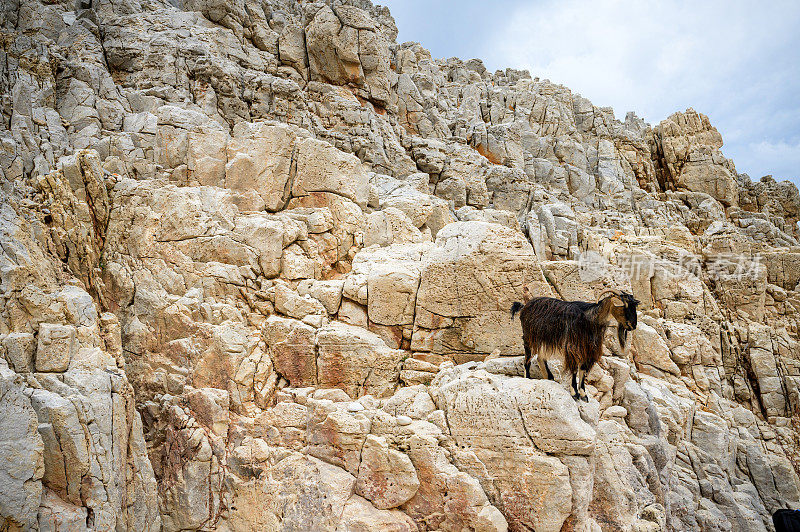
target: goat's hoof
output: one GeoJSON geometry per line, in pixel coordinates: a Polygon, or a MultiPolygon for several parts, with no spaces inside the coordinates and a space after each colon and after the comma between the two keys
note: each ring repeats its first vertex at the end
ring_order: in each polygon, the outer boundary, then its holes
{"type": "Polygon", "coordinates": [[[582,396],[580,396],[580,400],[581,400],[588,403],[589,401],[589,400],[588,396],[584,395],[582,396]]]}

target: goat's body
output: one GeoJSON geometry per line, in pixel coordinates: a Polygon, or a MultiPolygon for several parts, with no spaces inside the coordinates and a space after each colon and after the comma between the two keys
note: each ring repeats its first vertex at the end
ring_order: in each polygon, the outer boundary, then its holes
{"type": "Polygon", "coordinates": [[[520,311],[520,317],[523,327],[523,341],[532,353],[543,356],[547,360],[562,358],[566,370],[573,373],[583,365],[588,364],[590,369],[599,359],[602,352],[602,343],[607,323],[600,323],[587,317],[587,312],[600,304],[577,301],[569,302],[547,297],[537,297],[530,300],[520,311]]]}
{"type": "Polygon", "coordinates": [[[585,375],[601,359],[603,339],[610,320],[612,303],[611,298],[604,299],[597,303],[578,301],[568,301],[547,297],[526,298],[525,305],[515,303],[512,307],[512,316],[519,310],[522,324],[525,353],[525,375],[530,378],[530,365],[533,354],[537,355],[539,365],[543,377],[552,379],[552,375],[546,362],[550,360],[559,360],[563,362],[565,370],[572,375],[571,387],[573,396],[578,398],[584,386],[585,375]]]}

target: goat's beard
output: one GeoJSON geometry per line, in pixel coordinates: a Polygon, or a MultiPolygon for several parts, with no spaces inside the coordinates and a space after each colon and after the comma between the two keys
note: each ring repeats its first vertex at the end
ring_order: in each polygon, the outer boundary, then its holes
{"type": "Polygon", "coordinates": [[[621,349],[624,351],[626,347],[627,337],[629,329],[620,324],[618,327],[618,338],[621,349]]]}

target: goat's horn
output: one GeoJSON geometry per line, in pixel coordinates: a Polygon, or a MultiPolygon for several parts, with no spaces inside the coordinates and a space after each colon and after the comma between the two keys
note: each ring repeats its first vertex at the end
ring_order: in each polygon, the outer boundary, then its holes
{"type": "Polygon", "coordinates": [[[613,295],[620,296],[621,296],[621,292],[619,290],[613,289],[608,289],[604,291],[598,296],[598,300],[602,299],[606,296],[605,295],[609,293],[613,295]]]}

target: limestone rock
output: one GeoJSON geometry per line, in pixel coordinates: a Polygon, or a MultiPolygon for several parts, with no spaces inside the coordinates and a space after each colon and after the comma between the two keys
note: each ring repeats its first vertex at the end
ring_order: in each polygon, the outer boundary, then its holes
{"type": "Polygon", "coordinates": [[[365,532],[378,529],[393,532],[411,532],[419,530],[414,521],[400,511],[394,510],[382,510],[374,508],[368,501],[354,494],[346,503],[336,532],[365,532]]]}
{"type": "Polygon", "coordinates": [[[307,440],[309,444],[309,454],[345,470],[354,475],[358,474],[361,457],[361,452],[370,430],[370,420],[362,413],[352,413],[341,403],[334,403],[329,400],[319,400],[311,405],[312,409],[309,414],[307,426],[307,440]]]}
{"type": "Polygon", "coordinates": [[[388,347],[377,335],[354,326],[337,322],[333,322],[320,330],[317,336],[317,342],[319,355],[318,366],[319,384],[331,387],[340,387],[353,397],[369,394],[380,396],[389,394],[396,385],[399,375],[402,352],[388,347]]]}
{"type": "Polygon", "coordinates": [[[392,207],[387,208],[387,209],[370,214],[367,219],[365,226],[364,246],[368,247],[375,244],[383,246],[395,243],[408,243],[419,242],[423,240],[423,236],[406,215],[401,211],[392,207]]]}
{"type": "Polygon", "coordinates": [[[365,86],[367,96],[384,103],[388,98],[389,55],[388,43],[371,18],[365,11],[353,6],[337,6],[332,8],[326,6],[318,11],[306,29],[306,44],[312,76],[336,84],[352,83],[358,86],[365,86]]]}
{"type": "MultiPolygon", "coordinates": [[[[225,171],[224,186],[239,193],[250,201],[250,210],[258,210],[262,208],[271,211],[277,211],[284,207],[289,198],[287,188],[293,172],[292,161],[297,139],[293,131],[286,126],[271,126],[264,124],[241,124],[234,132],[234,136],[227,143],[225,157],[225,171]]],[[[211,178],[208,171],[201,167],[195,171],[201,184],[220,185],[211,178]]],[[[197,148],[199,158],[209,159],[208,150],[197,148]]]]}
{"type": "Polygon", "coordinates": [[[654,132],[656,141],[664,155],[665,174],[663,178],[670,180],[676,187],[684,187],[689,190],[707,193],[727,206],[734,206],[738,204],[739,193],[733,164],[722,156],[718,149],[722,146],[722,138],[718,131],[712,127],[706,116],[689,109],[686,113],[676,113],[660,123],[654,132]]]}
{"type": "Polygon", "coordinates": [[[13,381],[14,375],[12,371],[0,364],[0,420],[3,424],[3,433],[0,439],[0,487],[0,513],[10,525],[21,527],[33,527],[37,520],[37,514],[42,494],[42,485],[41,481],[44,471],[43,455],[44,447],[42,439],[37,431],[38,420],[30,401],[13,381]]]}
{"type": "Polygon", "coordinates": [[[647,371],[647,367],[651,367],[661,371],[677,375],[680,373],[678,366],[672,361],[670,351],[665,341],[661,338],[656,330],[645,322],[640,322],[632,335],[633,345],[636,353],[635,358],[642,371],[647,371]]]}
{"type": "Polygon", "coordinates": [[[342,153],[330,144],[313,139],[307,138],[299,142],[297,158],[297,174],[292,185],[292,195],[297,196],[304,196],[311,192],[328,192],[344,196],[360,206],[366,205],[367,199],[367,187],[368,177],[359,160],[354,156],[342,153]]]}
{"type": "Polygon", "coordinates": [[[438,407],[445,411],[451,426],[451,432],[456,441],[472,446],[484,448],[532,446],[549,453],[587,455],[593,452],[595,435],[591,427],[582,420],[575,404],[563,386],[553,381],[538,379],[512,378],[502,377],[479,370],[472,372],[466,371],[466,366],[460,366],[453,370],[440,373],[432,384],[432,396],[438,407]],[[471,431],[470,426],[481,426],[481,431],[471,431]]]}
{"type": "Polygon", "coordinates": [[[419,487],[419,482],[412,462],[405,454],[394,449],[390,449],[385,439],[369,435],[365,441],[361,453],[361,461],[355,487],[356,493],[371,501],[377,509],[390,509],[401,505],[413,497],[419,487]]]}
{"type": "Polygon", "coordinates": [[[76,355],[77,347],[76,332],[75,327],[44,323],[40,325],[36,355],[36,370],[42,372],[62,372],[67,370],[72,359],[76,355]]]}
{"type": "Polygon", "coordinates": [[[3,122],[0,133],[0,417],[0,528],[134,530],[768,530],[773,510],[800,505],[796,416],[800,403],[800,260],[800,197],[795,186],[768,176],[752,181],[721,154],[722,138],[706,116],[689,109],[652,126],[631,112],[622,120],[565,87],[512,68],[490,72],[481,60],[436,59],[419,43],[397,43],[398,30],[388,9],[366,0],[323,2],[187,0],[180,2],[48,2],[19,0],[3,19],[3,122]],[[510,305],[525,298],[529,294],[592,302],[608,289],[622,289],[640,299],[639,326],[623,349],[610,326],[601,359],[585,377],[589,403],[572,401],[563,382],[523,378],[520,322],[510,316],[510,305]]]}
{"type": "Polygon", "coordinates": [[[466,355],[491,353],[496,349],[511,353],[521,351],[521,332],[517,321],[511,319],[508,311],[513,301],[522,299],[522,287],[527,284],[534,295],[550,295],[551,291],[541,272],[530,244],[518,233],[499,225],[482,222],[458,222],[447,226],[437,234],[436,245],[423,258],[422,278],[416,300],[415,321],[416,330],[412,342],[412,349],[440,354],[453,353],[466,355]],[[503,284],[496,284],[493,280],[502,271],[503,284]],[[458,291],[452,290],[457,285],[458,291]]]}
{"type": "Polygon", "coordinates": [[[317,361],[315,351],[316,334],[313,328],[297,320],[270,316],[265,324],[264,335],[269,347],[269,353],[276,370],[288,380],[291,385],[300,387],[317,384],[317,361]]]}
{"type": "Polygon", "coordinates": [[[33,366],[34,358],[36,350],[36,339],[31,333],[9,333],[3,340],[6,357],[13,370],[19,373],[26,373],[30,371],[33,366]]]}

